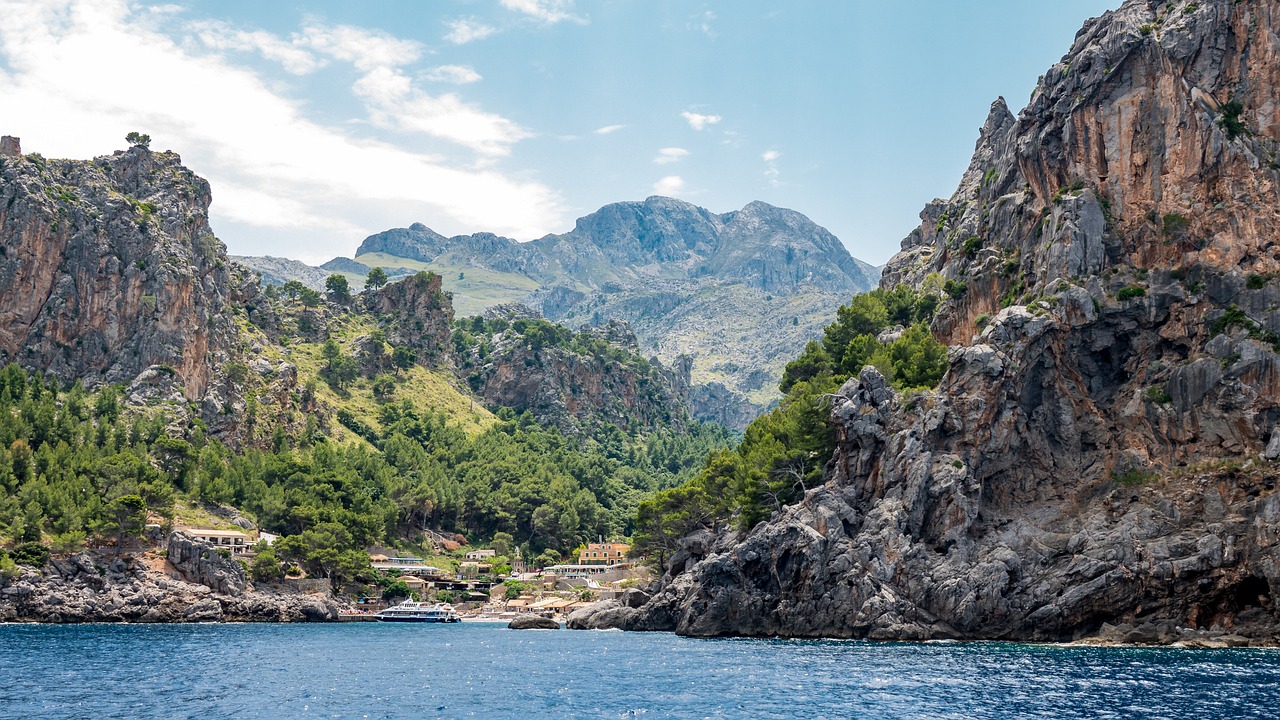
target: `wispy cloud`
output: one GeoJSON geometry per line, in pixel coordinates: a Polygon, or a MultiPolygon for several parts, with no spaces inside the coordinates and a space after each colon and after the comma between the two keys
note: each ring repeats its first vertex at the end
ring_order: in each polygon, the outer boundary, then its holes
{"type": "Polygon", "coordinates": [[[623,124],[615,124],[601,127],[595,130],[594,133],[600,135],[605,135],[614,133],[625,128],[627,126],[623,124]]]}
{"type": "Polygon", "coordinates": [[[451,65],[442,65],[430,69],[425,76],[427,80],[435,82],[443,82],[461,85],[473,83],[482,80],[482,76],[469,66],[451,65]]]}
{"type": "Polygon", "coordinates": [[[689,155],[689,151],[685,149],[676,147],[663,148],[658,151],[658,155],[654,158],[653,163],[661,165],[676,162],[689,155]]]}
{"type": "MultiPolygon", "coordinates": [[[[306,106],[278,92],[258,74],[234,62],[225,49],[209,48],[122,0],[53,0],[36,4],[0,0],[0,97],[4,98],[4,131],[23,137],[24,146],[49,156],[85,158],[122,147],[124,134],[134,129],[153,135],[153,148],[179,150],[187,164],[210,180],[214,191],[214,228],[233,226],[236,234],[223,237],[236,252],[284,254],[314,261],[349,252],[361,235],[384,228],[388,217],[420,219],[450,232],[484,228],[523,238],[537,237],[559,227],[564,213],[559,196],[545,186],[401,148],[391,143],[350,135],[350,125],[328,125],[308,117],[306,106]],[[139,77],[165,92],[138,92],[139,77]],[[306,246],[282,238],[306,239],[306,246]]],[[[365,68],[359,90],[374,109],[386,105],[387,119],[401,124],[411,114],[425,112],[430,131],[471,147],[503,149],[524,132],[509,121],[464,104],[454,96],[428,97],[385,63],[400,62],[412,47],[391,42],[355,48],[358,32],[299,31],[308,53],[365,68]]]]}
{"type": "Polygon", "coordinates": [[[456,45],[461,45],[486,38],[495,33],[498,29],[474,19],[462,18],[447,22],[446,26],[448,30],[444,36],[444,40],[456,45]]]}
{"type": "Polygon", "coordinates": [[[653,184],[653,192],[655,195],[668,196],[677,196],[683,190],[685,183],[681,176],[665,176],[653,184]]]}
{"type": "Polygon", "coordinates": [[[690,16],[689,27],[704,34],[713,40],[719,35],[714,29],[712,24],[717,18],[716,14],[711,11],[703,11],[690,16]]]}
{"type": "Polygon", "coordinates": [[[570,21],[582,24],[586,23],[585,19],[572,13],[574,0],[501,0],[501,5],[509,10],[520,12],[547,24],[553,24],[564,21],[570,21]]]}
{"type": "Polygon", "coordinates": [[[708,126],[720,123],[723,117],[717,115],[703,114],[689,111],[685,111],[680,114],[688,123],[693,130],[700,131],[708,126]]]}
{"type": "Polygon", "coordinates": [[[770,149],[760,155],[766,166],[764,173],[765,176],[772,187],[777,187],[781,184],[780,179],[780,173],[778,168],[776,162],[781,156],[781,152],[770,149]]]}
{"type": "Polygon", "coordinates": [[[295,75],[306,75],[323,67],[327,61],[299,45],[296,41],[287,40],[269,32],[242,30],[222,21],[207,20],[194,22],[189,26],[205,46],[216,50],[257,53],[265,59],[279,63],[288,72],[295,75]]]}

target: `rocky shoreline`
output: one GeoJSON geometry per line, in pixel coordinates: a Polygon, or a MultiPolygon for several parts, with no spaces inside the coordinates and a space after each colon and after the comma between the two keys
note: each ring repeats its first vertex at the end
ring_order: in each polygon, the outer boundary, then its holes
{"type": "Polygon", "coordinates": [[[220,556],[214,547],[177,531],[168,537],[166,559],[158,568],[144,556],[135,554],[114,555],[87,551],[63,558],[51,558],[42,569],[20,565],[20,574],[12,579],[0,578],[0,622],[67,623],[304,622],[337,622],[340,608],[332,599],[279,588],[250,588],[240,562],[220,556]]]}

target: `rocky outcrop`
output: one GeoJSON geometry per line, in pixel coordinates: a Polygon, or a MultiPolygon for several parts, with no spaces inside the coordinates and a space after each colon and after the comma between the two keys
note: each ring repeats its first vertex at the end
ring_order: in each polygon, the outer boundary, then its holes
{"type": "Polygon", "coordinates": [[[697,634],[867,637],[881,639],[982,638],[1069,640],[1092,636],[1130,641],[1280,642],[1280,532],[1279,472],[1266,461],[1280,418],[1280,293],[1272,279],[1280,252],[1273,230],[1280,207],[1276,150],[1280,135],[1280,10],[1263,0],[1169,3],[1132,0],[1086,26],[1017,119],[998,101],[984,126],[972,164],[953,198],[933,202],[884,273],[883,285],[946,286],[949,291],[932,329],[951,344],[949,369],[937,390],[903,397],[871,367],[846,383],[832,400],[831,420],[838,444],[823,485],[741,538],[723,534],[675,558],[654,599],[640,609],[602,608],[579,622],[697,634]]]}
{"type": "Polygon", "coordinates": [[[511,620],[508,624],[508,629],[519,630],[538,629],[547,630],[545,629],[556,630],[561,628],[560,623],[553,619],[536,615],[522,615],[511,620]]]}
{"type": "Polygon", "coordinates": [[[570,434],[592,434],[609,424],[625,430],[650,430],[666,427],[684,427],[689,417],[686,401],[688,365],[672,371],[639,355],[637,340],[625,323],[613,321],[602,327],[584,327],[579,334],[537,318],[524,317],[529,309],[518,306],[508,307],[508,327],[483,338],[460,359],[461,369],[472,389],[491,406],[531,412],[538,421],[570,434]]]}
{"type": "Polygon", "coordinates": [[[443,291],[440,276],[433,273],[421,272],[399,281],[388,284],[366,298],[368,310],[381,317],[387,325],[387,339],[394,345],[411,347],[417,351],[419,362],[426,365],[447,366],[451,364],[450,328],[453,320],[453,310],[450,294],[443,291]]]}
{"type": "Polygon", "coordinates": [[[227,555],[220,554],[215,547],[181,532],[173,532],[167,541],[167,560],[188,581],[207,586],[215,592],[227,595],[237,595],[244,592],[248,584],[244,565],[227,555]]]}
{"type": "Polygon", "coordinates": [[[179,560],[185,570],[173,567],[167,572],[149,567],[143,556],[128,555],[115,557],[87,552],[51,561],[43,568],[22,567],[18,576],[9,580],[0,575],[0,622],[40,622],[63,623],[107,622],[167,623],[174,622],[329,622],[338,620],[338,606],[329,598],[268,589],[246,592],[241,569],[237,583],[234,572],[218,564],[219,557],[213,547],[175,534],[168,546],[193,553],[179,560]],[[196,581],[192,572],[214,583],[216,588],[196,581]]]}
{"type": "Polygon", "coordinates": [[[0,360],[73,380],[128,383],[150,365],[174,368],[188,400],[201,399],[215,383],[216,369],[233,358],[239,333],[230,307],[251,303],[258,290],[251,278],[226,261],[225,249],[208,227],[207,212],[211,197],[208,184],[181,165],[178,155],[135,147],[90,161],[50,160],[36,154],[4,156],[0,161],[0,360]]]}

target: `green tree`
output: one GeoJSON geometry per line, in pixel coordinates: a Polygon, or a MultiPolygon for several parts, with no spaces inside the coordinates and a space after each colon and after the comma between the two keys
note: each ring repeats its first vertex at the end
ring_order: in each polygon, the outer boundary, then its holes
{"type": "Polygon", "coordinates": [[[250,576],[256,582],[277,582],[284,579],[284,573],[280,559],[272,547],[260,542],[255,548],[255,555],[250,566],[250,576]]]}
{"type": "Polygon", "coordinates": [[[104,528],[109,533],[115,535],[115,554],[119,556],[126,538],[140,536],[145,526],[146,518],[146,504],[142,497],[136,494],[130,494],[118,497],[111,501],[107,507],[107,523],[104,528]]]}
{"type": "Polygon", "coordinates": [[[132,131],[127,134],[125,140],[129,143],[131,147],[140,147],[148,150],[152,138],[147,134],[132,131]]]}
{"type": "Polygon", "coordinates": [[[393,349],[391,357],[393,366],[399,370],[407,370],[413,366],[417,360],[417,353],[410,346],[397,345],[393,349]]]}
{"type": "Polygon", "coordinates": [[[350,302],[351,298],[350,288],[348,279],[343,275],[334,273],[330,275],[326,278],[325,285],[326,290],[331,300],[335,302],[344,304],[350,302]]]}
{"type": "Polygon", "coordinates": [[[375,292],[388,283],[388,276],[381,266],[370,269],[366,279],[366,288],[375,292]]]}

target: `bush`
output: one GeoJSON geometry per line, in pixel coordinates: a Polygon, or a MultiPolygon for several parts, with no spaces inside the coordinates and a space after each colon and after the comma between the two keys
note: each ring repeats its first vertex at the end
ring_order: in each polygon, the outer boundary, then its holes
{"type": "Polygon", "coordinates": [[[1240,101],[1233,99],[1221,105],[1221,114],[1218,123],[1222,128],[1230,141],[1250,132],[1247,126],[1241,118],[1244,108],[1240,101]]]}
{"type": "Polygon", "coordinates": [[[1159,404],[1168,404],[1172,402],[1172,398],[1165,388],[1160,386],[1154,386],[1147,389],[1145,396],[1148,401],[1159,404]]]}
{"type": "Polygon", "coordinates": [[[944,291],[953,299],[961,299],[967,292],[967,285],[964,281],[946,280],[944,287],[944,291]]]}
{"type": "Polygon", "coordinates": [[[1134,285],[1130,285],[1121,289],[1117,295],[1118,299],[1122,301],[1126,301],[1137,298],[1146,296],[1146,289],[1140,286],[1134,285]]]}
{"type": "Polygon", "coordinates": [[[979,237],[974,236],[965,240],[962,247],[965,254],[969,256],[974,256],[983,246],[983,240],[979,237]]]}
{"type": "Polygon", "coordinates": [[[1246,286],[1249,290],[1255,290],[1262,289],[1267,284],[1268,280],[1266,276],[1255,274],[1250,274],[1247,279],[1246,286]]]}
{"type": "Polygon", "coordinates": [[[32,542],[27,542],[19,545],[10,552],[10,556],[15,563],[39,568],[44,566],[47,562],[49,558],[49,550],[38,543],[32,542]]]}

